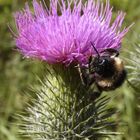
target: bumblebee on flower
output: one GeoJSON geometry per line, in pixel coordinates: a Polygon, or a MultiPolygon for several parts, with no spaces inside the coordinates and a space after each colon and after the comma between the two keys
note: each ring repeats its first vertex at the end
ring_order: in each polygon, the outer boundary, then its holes
{"type": "MultiPolygon", "coordinates": [[[[89,63],[89,59],[93,58],[93,59],[98,57],[98,60],[100,55],[107,50],[114,50],[115,53],[120,51],[122,39],[128,31],[130,27],[122,29],[121,28],[124,19],[125,13],[119,12],[116,18],[112,24],[111,20],[112,16],[112,9],[109,4],[109,1],[107,0],[105,5],[99,1],[92,0],[88,0],[84,5],[81,0],[71,1],[67,0],[67,6],[65,0],[50,0],[50,8],[44,7],[42,3],[39,3],[35,0],[33,2],[34,13],[32,13],[27,3],[24,11],[18,12],[15,15],[15,19],[17,27],[18,33],[17,37],[15,38],[17,47],[24,56],[29,57],[37,58],[46,61],[51,64],[58,63],[62,63],[68,66],[72,63],[76,65],[80,64],[80,67],[86,67],[89,63]],[[71,6],[72,2],[74,5],[71,10],[71,6]],[[57,13],[58,9],[60,10],[60,14],[57,13]]],[[[114,53],[110,55],[110,51],[108,51],[108,58],[112,56],[114,53]]],[[[99,76],[101,76],[99,72],[95,71],[99,76]]],[[[122,68],[121,74],[125,73],[122,68]]],[[[126,78],[124,77],[122,81],[126,78]]],[[[96,81],[98,84],[99,87],[99,83],[96,81]]],[[[112,78],[112,76],[109,77],[112,78]]]]}
{"type": "MultiPolygon", "coordinates": [[[[33,9],[32,11],[26,3],[25,10],[15,13],[15,20],[17,28],[17,33],[15,36],[15,41],[19,51],[27,58],[36,58],[45,61],[49,64],[46,68],[46,75],[41,83],[42,86],[37,91],[35,101],[33,97],[33,104],[29,105],[29,117],[23,117],[23,124],[21,124],[21,134],[30,135],[32,139],[48,140],[52,139],[69,140],[79,140],[83,139],[94,140],[109,134],[105,127],[109,126],[113,127],[114,123],[110,118],[114,113],[114,109],[106,109],[109,99],[107,96],[99,97],[102,91],[107,91],[114,90],[122,85],[126,77],[126,73],[123,62],[118,56],[120,51],[123,38],[129,30],[130,26],[123,29],[121,28],[125,15],[123,12],[119,12],[115,20],[112,22],[112,8],[110,7],[109,0],[107,0],[105,4],[98,0],[88,0],[84,3],[80,0],[50,0],[50,4],[48,7],[41,2],[37,2],[37,0],[33,0],[33,9]]],[[[112,134],[117,134],[113,132],[112,134]]]]}

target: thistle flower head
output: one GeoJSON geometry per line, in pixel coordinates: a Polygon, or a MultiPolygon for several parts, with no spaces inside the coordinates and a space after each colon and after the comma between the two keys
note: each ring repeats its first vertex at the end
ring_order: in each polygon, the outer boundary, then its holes
{"type": "Polygon", "coordinates": [[[46,61],[49,63],[62,63],[69,64],[75,62],[81,64],[86,64],[88,59],[90,55],[96,55],[96,53],[93,49],[91,42],[95,45],[96,49],[100,52],[108,48],[113,48],[119,50],[121,46],[121,42],[124,36],[128,31],[130,27],[121,30],[122,23],[124,19],[125,13],[119,12],[117,17],[113,22],[111,21],[112,15],[112,9],[109,4],[109,1],[107,0],[106,5],[105,5],[99,1],[96,2],[92,0],[88,0],[86,3],[82,4],[81,0],[69,1],[65,2],[64,0],[50,0],[50,4],[49,9],[41,3],[39,3],[35,0],[33,0],[33,7],[34,11],[32,13],[27,3],[24,11],[16,12],[15,17],[16,24],[17,26],[18,34],[16,38],[16,44],[19,50],[27,57],[33,57],[41,59],[46,61]]]}

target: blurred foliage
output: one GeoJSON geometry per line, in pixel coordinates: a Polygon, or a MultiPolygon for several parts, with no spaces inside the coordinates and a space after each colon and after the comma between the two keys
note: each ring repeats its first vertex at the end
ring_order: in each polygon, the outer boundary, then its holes
{"type": "Polygon", "coordinates": [[[25,96],[22,91],[27,89],[26,88],[28,87],[29,83],[34,83],[34,73],[39,73],[39,62],[33,62],[26,60],[25,61],[22,57],[16,50],[13,39],[9,30],[7,24],[9,24],[14,27],[13,12],[17,10],[17,8],[20,8],[20,5],[23,6],[24,1],[20,1],[12,0],[14,1],[9,0],[9,1],[5,0],[1,0],[0,3],[0,125],[0,140],[16,140],[15,136],[15,132],[17,131],[15,126],[8,123],[12,123],[14,121],[13,116],[13,114],[17,111],[22,109],[24,104],[25,98],[25,96]]]}
{"type": "MultiPolygon", "coordinates": [[[[36,85],[34,74],[41,75],[41,66],[42,66],[41,62],[24,59],[22,57],[17,51],[12,37],[8,28],[7,23],[14,27],[13,13],[18,10],[23,8],[24,4],[27,0],[0,0],[0,140],[22,140],[22,138],[16,138],[16,134],[17,130],[16,126],[11,123],[15,121],[13,117],[15,113],[24,109],[25,103],[28,99],[24,92],[28,89],[29,85],[36,85]]],[[[116,100],[111,103],[116,105],[120,111],[120,116],[116,116],[127,123],[127,126],[119,126],[116,128],[117,130],[126,133],[122,136],[118,136],[117,140],[139,140],[140,136],[139,131],[140,133],[139,117],[140,113],[138,107],[138,100],[140,96],[139,92],[140,90],[135,90],[131,85],[126,83],[122,88],[114,92],[114,94],[117,94],[116,100]]],[[[132,22],[136,23],[128,34],[126,38],[124,39],[123,48],[127,48],[127,51],[133,51],[135,48],[133,44],[138,44],[137,37],[140,32],[140,25],[139,27],[140,19],[140,0],[110,0],[113,6],[115,11],[122,10],[127,13],[125,21],[125,25],[129,26],[132,22]]],[[[123,53],[123,57],[129,58],[130,53],[123,53]]],[[[125,49],[122,50],[125,52],[125,49]]],[[[115,16],[116,12],[114,12],[115,16]]],[[[128,64],[131,65],[131,63],[128,64]]]]}

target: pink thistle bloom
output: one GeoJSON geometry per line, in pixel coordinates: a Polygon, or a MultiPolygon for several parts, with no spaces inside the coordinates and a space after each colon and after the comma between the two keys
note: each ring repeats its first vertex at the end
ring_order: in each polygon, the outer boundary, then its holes
{"type": "Polygon", "coordinates": [[[18,34],[16,37],[16,44],[21,53],[28,57],[38,58],[46,61],[49,63],[62,63],[69,64],[75,62],[84,65],[87,63],[89,56],[96,54],[92,47],[91,42],[95,45],[96,49],[100,52],[108,48],[113,48],[119,50],[121,46],[121,42],[124,36],[128,31],[130,27],[121,29],[122,23],[124,19],[125,13],[119,12],[116,18],[113,23],[111,22],[112,14],[112,9],[109,4],[109,1],[107,0],[106,5],[105,5],[99,1],[96,2],[92,0],[88,0],[85,4],[82,4],[81,0],[77,0],[73,1],[74,6],[71,8],[72,1],[67,0],[67,5],[64,0],[58,1],[60,0],[50,0],[50,5],[49,9],[36,1],[37,0],[33,0],[33,7],[34,11],[33,14],[29,8],[28,4],[26,5],[25,10],[15,13],[15,19],[17,27],[18,34]]]}

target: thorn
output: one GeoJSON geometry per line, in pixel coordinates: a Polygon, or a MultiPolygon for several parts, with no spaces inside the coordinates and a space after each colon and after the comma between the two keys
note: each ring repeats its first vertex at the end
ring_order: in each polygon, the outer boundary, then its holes
{"type": "Polygon", "coordinates": [[[7,24],[9,31],[10,29],[11,35],[15,38],[19,37],[14,33],[14,32],[10,26],[8,22],[7,24]]]}

